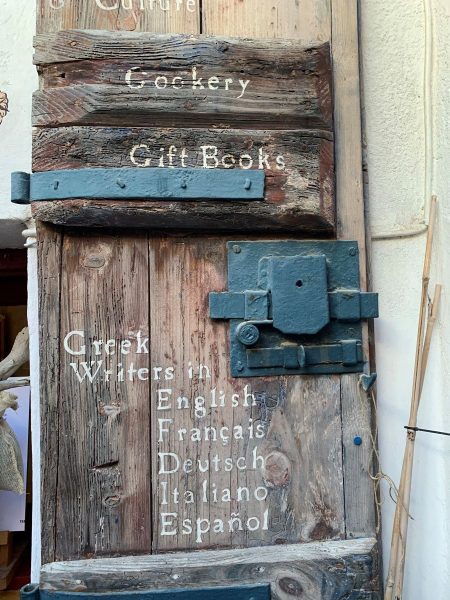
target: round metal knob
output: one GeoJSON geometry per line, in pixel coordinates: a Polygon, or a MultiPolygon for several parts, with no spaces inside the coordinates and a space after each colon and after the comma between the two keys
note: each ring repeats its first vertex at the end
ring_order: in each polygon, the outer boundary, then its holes
{"type": "Polygon", "coordinates": [[[246,346],[250,346],[255,344],[259,340],[260,334],[259,329],[253,324],[244,322],[239,324],[236,330],[236,334],[239,341],[246,346]]]}

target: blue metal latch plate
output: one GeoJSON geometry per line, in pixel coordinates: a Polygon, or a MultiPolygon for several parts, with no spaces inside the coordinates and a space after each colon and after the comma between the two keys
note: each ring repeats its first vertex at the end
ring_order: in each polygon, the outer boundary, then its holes
{"type": "Polygon", "coordinates": [[[234,377],[242,377],[315,373],[335,373],[362,372],[364,365],[361,319],[378,317],[378,294],[359,292],[359,259],[357,242],[342,241],[334,242],[275,241],[263,242],[228,242],[228,292],[211,292],[209,298],[211,319],[230,319],[231,372],[234,377]]]}

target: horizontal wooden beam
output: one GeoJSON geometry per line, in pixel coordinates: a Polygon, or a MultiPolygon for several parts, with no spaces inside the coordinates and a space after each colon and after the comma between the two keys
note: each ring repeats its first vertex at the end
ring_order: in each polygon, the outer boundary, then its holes
{"type": "Polygon", "coordinates": [[[199,202],[134,201],[103,202],[99,200],[83,201],[74,194],[73,200],[64,202],[40,203],[33,207],[36,217],[56,224],[115,227],[143,227],[171,229],[206,228],[213,230],[262,230],[269,227],[278,231],[303,231],[333,234],[335,224],[334,181],[334,165],[332,133],[320,131],[284,131],[266,130],[256,131],[228,129],[63,127],[51,129],[39,129],[34,132],[33,149],[33,168],[34,172],[67,169],[134,167],[137,172],[153,168],[204,169],[207,174],[219,169],[229,170],[236,168],[246,170],[256,169],[265,173],[264,201],[227,203],[215,200],[199,202]]]}
{"type": "Polygon", "coordinates": [[[328,43],[304,45],[296,41],[264,40],[247,40],[202,36],[166,35],[72,30],[37,36],[35,60],[41,75],[41,90],[35,93],[33,107],[33,125],[45,127],[82,124],[87,125],[182,126],[209,126],[221,124],[237,127],[293,128],[304,127],[332,130],[331,74],[330,51],[328,43]]]}
{"type": "Polygon", "coordinates": [[[377,541],[371,538],[357,540],[335,541],[273,547],[181,553],[146,556],[126,556],[88,560],[51,563],[43,566],[41,573],[41,590],[98,593],[149,589],[210,587],[216,585],[243,585],[271,583],[272,598],[276,600],[291,597],[310,599],[353,598],[375,599],[377,590],[375,575],[377,571],[377,541]]]}

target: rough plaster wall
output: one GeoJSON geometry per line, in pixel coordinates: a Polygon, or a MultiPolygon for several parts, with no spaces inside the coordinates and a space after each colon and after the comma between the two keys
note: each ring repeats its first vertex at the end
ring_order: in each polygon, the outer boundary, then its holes
{"type": "MultiPolygon", "coordinates": [[[[371,230],[375,234],[421,229],[424,201],[434,191],[440,198],[438,233],[435,245],[432,290],[436,279],[448,286],[450,235],[449,185],[448,168],[450,158],[448,113],[450,106],[449,77],[449,20],[450,3],[446,0],[361,0],[361,34],[368,177],[368,200],[371,230]]],[[[399,482],[405,439],[404,426],[408,420],[420,291],[420,284],[425,238],[424,234],[414,237],[386,240],[374,240],[372,250],[373,287],[380,293],[380,316],[376,324],[376,342],[379,410],[378,417],[381,466],[395,481],[399,482]]],[[[404,596],[406,600],[447,599],[450,582],[448,541],[450,506],[450,489],[448,471],[450,456],[450,439],[423,433],[417,436],[411,510],[414,521],[410,521],[404,596]]],[[[448,400],[450,377],[450,319],[449,295],[444,288],[443,303],[433,343],[419,418],[419,427],[450,431],[450,407],[448,400]]],[[[392,523],[395,507],[388,494],[388,486],[384,483],[382,512],[384,567],[388,565],[392,523]]]]}
{"type": "Polygon", "coordinates": [[[0,0],[0,90],[7,94],[9,101],[9,111],[0,126],[0,248],[24,246],[21,234],[23,224],[29,217],[29,207],[10,204],[10,172],[17,170],[29,171],[31,167],[31,94],[37,86],[36,70],[32,64],[32,39],[35,28],[35,0],[0,0]]]}

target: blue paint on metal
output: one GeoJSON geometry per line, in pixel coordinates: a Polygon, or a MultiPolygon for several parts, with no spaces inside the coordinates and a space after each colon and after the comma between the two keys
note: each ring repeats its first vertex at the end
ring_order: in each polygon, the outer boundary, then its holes
{"type": "Polygon", "coordinates": [[[39,584],[30,583],[24,586],[20,590],[20,600],[39,600],[40,594],[39,584]]]}
{"type": "Polygon", "coordinates": [[[223,600],[270,600],[270,584],[246,585],[231,587],[222,587],[179,589],[129,591],[101,593],[69,592],[40,590],[37,585],[23,587],[20,593],[21,600],[104,600],[108,599],[113,600],[223,600]]]}
{"type": "Polygon", "coordinates": [[[327,278],[326,259],[324,255],[272,257],[266,263],[268,282],[268,288],[271,293],[273,326],[278,330],[287,334],[315,334],[328,324],[330,319],[327,292],[327,278]]]}
{"type": "Polygon", "coordinates": [[[23,172],[12,172],[11,175],[11,202],[17,204],[30,204],[30,174],[23,172]]]}
{"type": "Polygon", "coordinates": [[[362,445],[362,438],[359,436],[355,436],[353,441],[356,446],[358,446],[362,445]]]}
{"type": "Polygon", "coordinates": [[[360,377],[360,382],[362,387],[365,392],[367,392],[371,389],[375,382],[377,378],[377,373],[373,373],[369,375],[363,373],[360,377]]]}
{"type": "Polygon", "coordinates": [[[74,198],[93,199],[204,200],[259,200],[264,198],[264,186],[265,176],[263,171],[238,169],[223,170],[219,169],[153,168],[86,168],[86,169],[39,172],[28,175],[29,188],[26,184],[26,173],[12,173],[13,188],[12,202],[61,200],[74,198]]]}
{"type": "Polygon", "coordinates": [[[360,292],[358,247],[356,242],[304,242],[296,241],[244,242],[228,243],[228,270],[229,292],[210,293],[210,317],[216,319],[230,319],[231,374],[236,377],[244,377],[312,373],[316,374],[362,372],[364,365],[361,319],[378,317],[378,294],[360,292]],[[258,329],[258,338],[252,328],[250,337],[243,335],[245,322],[258,329]]]}

